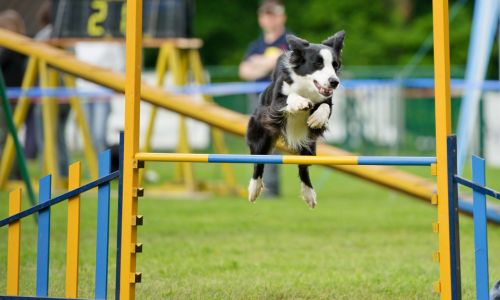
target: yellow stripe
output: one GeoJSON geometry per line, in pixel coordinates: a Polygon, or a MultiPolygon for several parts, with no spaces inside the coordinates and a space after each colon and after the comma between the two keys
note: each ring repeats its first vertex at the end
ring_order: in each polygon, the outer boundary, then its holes
{"type": "Polygon", "coordinates": [[[180,162],[208,162],[208,154],[187,154],[181,153],[137,153],[135,157],[137,160],[146,161],[159,161],[180,162]]]}
{"type": "MultiPolygon", "coordinates": [[[[20,233],[21,227],[20,220],[11,223],[8,227],[8,251],[7,274],[7,295],[12,296],[19,295],[20,252],[20,233]]],[[[9,193],[9,216],[13,215],[20,212],[21,208],[21,189],[19,188],[9,193]]]]}
{"type": "MultiPolygon", "coordinates": [[[[67,234],[67,248],[66,267],[66,291],[65,296],[69,298],[78,298],[78,271],[79,249],[79,236],[80,232],[79,228],[80,222],[80,195],[76,196],[72,197],[68,200],[68,211],[67,234]]],[[[69,173],[68,190],[72,190],[80,186],[81,162],[75,162],[69,168],[69,173]]]]}
{"type": "Polygon", "coordinates": [[[339,165],[337,164],[348,165],[358,165],[358,156],[339,156],[335,157],[321,156],[307,156],[291,155],[287,155],[283,157],[283,164],[304,164],[325,165],[334,164],[339,165]]]}

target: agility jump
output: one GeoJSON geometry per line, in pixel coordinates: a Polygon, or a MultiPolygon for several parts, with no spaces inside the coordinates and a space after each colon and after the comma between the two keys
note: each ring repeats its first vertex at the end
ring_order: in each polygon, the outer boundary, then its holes
{"type": "MultiPolygon", "coordinates": [[[[440,294],[442,299],[460,299],[460,281],[458,231],[458,216],[456,187],[458,183],[465,184],[480,194],[494,195],[498,199],[498,192],[485,188],[481,182],[470,182],[456,175],[454,156],[456,152],[451,134],[449,60],[448,0],[433,0],[434,30],[434,38],[436,117],[436,157],[344,157],[334,158],[330,157],[280,156],[261,157],[241,156],[158,154],[139,152],[139,104],[141,91],[140,74],[142,27],[142,0],[129,0],[127,4],[127,67],[125,90],[126,99],[125,120],[125,134],[123,164],[123,198],[121,254],[121,270],[118,274],[120,278],[120,299],[135,299],[135,284],[140,282],[141,275],[136,270],[136,255],[141,244],[137,242],[137,226],[141,224],[142,217],[138,215],[137,202],[143,191],[138,185],[138,174],[144,161],[151,160],[215,162],[275,163],[357,165],[367,164],[388,165],[419,165],[430,166],[437,177],[437,192],[433,198],[433,203],[437,205],[438,219],[434,226],[435,231],[439,237],[439,249],[436,256],[440,266],[440,278],[434,287],[440,294]]],[[[102,80],[108,86],[122,91],[123,87],[120,76],[112,76],[102,80]]],[[[179,112],[198,116],[202,120],[207,118],[207,111],[188,112],[179,108],[179,112]]],[[[78,65],[64,66],[60,64],[61,69],[79,75],[78,65]]],[[[119,176],[115,172],[100,178],[94,184],[102,184],[107,180],[119,176]]],[[[234,120],[229,119],[214,121],[223,127],[234,120]]],[[[150,89],[142,91],[152,99],[155,90],[150,89]]],[[[32,209],[34,212],[48,208],[43,204],[32,209]]],[[[17,221],[17,219],[1,220],[3,225],[17,221]]],[[[47,59],[51,59],[50,50],[42,55],[47,59]]],[[[63,195],[67,197],[77,196],[75,191],[63,195]]],[[[239,119],[230,126],[242,126],[239,119]]],[[[183,97],[172,97],[173,100],[187,100],[183,97]]],[[[12,44],[13,48],[23,48],[12,44]]],[[[61,196],[51,200],[60,200],[61,196]]],[[[480,234],[486,233],[485,228],[480,234]]],[[[484,276],[479,279],[484,281],[484,276]]]]}
{"type": "MultiPolygon", "coordinates": [[[[457,253],[459,249],[455,246],[458,239],[458,231],[454,231],[458,210],[453,206],[453,202],[446,201],[453,185],[453,174],[449,174],[449,160],[447,139],[451,134],[450,90],[449,49],[449,33],[448,0],[433,0],[435,87],[436,152],[436,173],[438,185],[436,199],[438,211],[437,231],[439,238],[439,251],[440,279],[435,286],[442,299],[458,299],[460,292],[460,281],[457,276],[459,269],[457,253]]],[[[127,1],[127,65],[136,67],[128,67],[126,71],[126,87],[124,163],[123,218],[122,228],[123,232],[122,251],[121,298],[126,299],[135,299],[135,283],[132,279],[136,273],[135,255],[129,248],[137,242],[137,228],[130,222],[137,214],[137,190],[139,163],[141,155],[138,151],[139,147],[139,126],[140,72],[141,52],[142,30],[142,0],[127,1]]]]}

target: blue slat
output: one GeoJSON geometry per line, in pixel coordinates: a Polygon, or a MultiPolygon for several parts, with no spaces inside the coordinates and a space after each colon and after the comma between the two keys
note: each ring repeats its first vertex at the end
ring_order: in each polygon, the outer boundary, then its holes
{"type": "Polygon", "coordinates": [[[359,156],[358,161],[358,165],[409,165],[413,166],[420,165],[430,165],[436,162],[436,157],[393,157],[359,156]]]}
{"type": "MultiPolygon", "coordinates": [[[[110,199],[110,185],[108,181],[98,187],[97,237],[96,254],[95,292],[95,299],[107,299],[107,282],[108,268],[109,234],[109,221],[110,199]]],[[[99,177],[104,177],[110,173],[111,163],[111,153],[109,149],[99,154],[99,177]]]]}
{"type": "MultiPolygon", "coordinates": [[[[48,296],[49,265],[50,241],[50,207],[49,207],[39,211],[38,226],[37,262],[36,292],[36,296],[48,296]]],[[[49,201],[51,197],[51,175],[41,178],[39,185],[39,202],[41,203],[49,201]]]]}
{"type": "Polygon", "coordinates": [[[217,154],[208,154],[208,163],[218,163],[222,162],[231,163],[253,163],[274,164],[283,164],[283,157],[280,155],[239,155],[231,154],[233,155],[217,154]]]}
{"type": "MultiPolygon", "coordinates": [[[[473,190],[473,197],[474,205],[473,203],[474,235],[475,251],[476,273],[476,299],[489,299],[489,285],[488,262],[487,224],[486,215],[486,196],[479,191],[473,190]]],[[[481,185],[485,186],[485,165],[484,160],[476,156],[472,156],[472,176],[474,182],[481,185]]]]}

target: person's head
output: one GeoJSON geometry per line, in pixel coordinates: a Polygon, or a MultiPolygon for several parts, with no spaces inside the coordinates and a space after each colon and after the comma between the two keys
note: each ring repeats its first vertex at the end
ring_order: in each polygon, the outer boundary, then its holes
{"type": "Polygon", "coordinates": [[[36,17],[38,25],[42,28],[52,23],[52,4],[50,0],[46,0],[40,7],[38,11],[37,12],[36,17]]]}
{"type": "Polygon", "coordinates": [[[4,11],[0,12],[0,28],[6,29],[16,33],[23,34],[27,33],[26,32],[25,25],[23,18],[14,10],[9,9],[4,11]]]}
{"type": "Polygon", "coordinates": [[[281,32],[285,32],[285,25],[286,21],[285,6],[281,0],[263,0],[260,4],[258,10],[258,17],[259,25],[265,33],[273,32],[271,33],[281,32]]]}

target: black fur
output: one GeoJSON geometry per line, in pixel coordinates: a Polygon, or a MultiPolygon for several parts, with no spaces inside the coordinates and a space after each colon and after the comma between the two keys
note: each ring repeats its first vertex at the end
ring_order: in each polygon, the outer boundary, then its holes
{"type": "MultiPolygon", "coordinates": [[[[323,57],[319,54],[322,49],[328,49],[332,54],[332,66],[337,74],[341,66],[341,53],[345,32],[341,31],[319,44],[312,44],[307,41],[291,35],[286,37],[291,50],[281,55],[273,72],[270,84],[259,97],[260,104],[251,117],[248,126],[247,141],[251,154],[269,154],[275,146],[276,141],[280,138],[286,141],[286,135],[287,121],[290,116],[285,110],[288,96],[283,93],[283,85],[293,86],[294,82],[293,77],[299,76],[303,77],[323,69],[324,65],[323,57]]],[[[316,155],[316,140],[327,130],[325,126],[321,128],[308,128],[308,140],[310,141],[307,145],[294,150],[301,155],[316,155]]],[[[331,115],[332,99],[331,95],[319,101],[314,101],[312,106],[308,107],[310,117],[324,102],[329,106],[331,115]]],[[[312,184],[309,177],[308,166],[299,165],[299,177],[304,184],[312,189],[312,184]]],[[[252,179],[262,178],[264,168],[262,164],[255,164],[252,179]]],[[[338,80],[329,78],[331,88],[337,88],[338,80]]]]}

